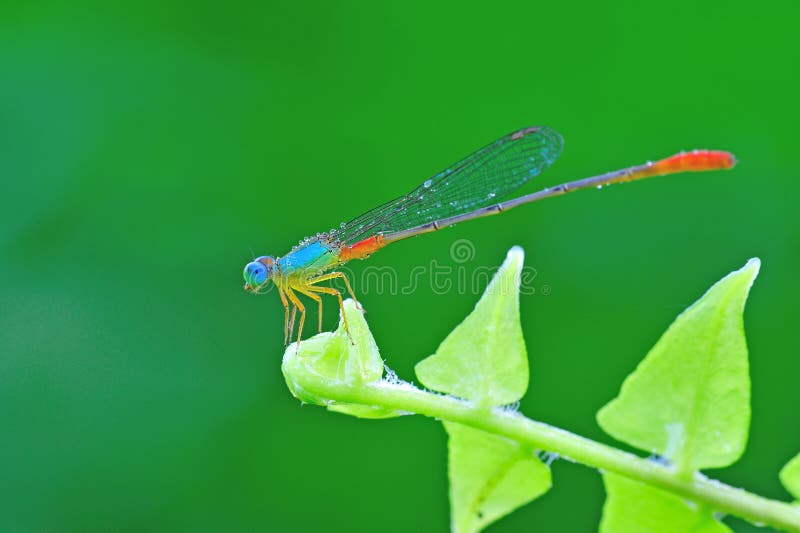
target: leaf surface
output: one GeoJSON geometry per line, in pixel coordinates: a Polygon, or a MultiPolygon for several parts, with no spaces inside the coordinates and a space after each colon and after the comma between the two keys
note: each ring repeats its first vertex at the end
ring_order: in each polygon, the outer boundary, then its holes
{"type": "Polygon", "coordinates": [[[399,416],[398,412],[383,407],[340,403],[335,403],[304,389],[301,384],[305,379],[333,384],[343,384],[351,386],[374,382],[381,379],[384,371],[384,364],[362,312],[352,299],[343,302],[351,336],[347,336],[342,317],[335,332],[323,332],[300,343],[299,350],[295,342],[286,348],[283,360],[282,370],[288,387],[294,396],[304,402],[327,406],[330,410],[362,418],[385,418],[399,416]]]}
{"type": "Polygon", "coordinates": [[[780,479],[782,483],[791,494],[798,500],[800,500],[800,453],[794,457],[780,470],[780,479]]]}
{"type": "Polygon", "coordinates": [[[448,335],[435,353],[417,364],[415,369],[418,379],[428,388],[470,400],[481,406],[492,407],[515,402],[523,396],[528,386],[528,363],[519,314],[519,296],[520,274],[525,254],[520,247],[514,247],[509,252],[505,261],[490,283],[471,314],[448,335]]]}
{"type": "Polygon", "coordinates": [[[742,315],[745,302],[760,265],[758,259],[751,259],[744,267],[723,278],[675,320],[631,375],[627,377],[618,396],[600,410],[597,416],[600,427],[617,439],[647,451],[669,458],[682,473],[690,473],[703,468],[726,466],[738,459],[745,448],[750,418],[750,381],[742,315]]]}
{"type": "Polygon", "coordinates": [[[712,511],[669,493],[615,474],[604,474],[603,478],[607,495],[600,527],[600,533],[727,533],[732,531],[713,517],[712,511]]]}
{"type": "Polygon", "coordinates": [[[451,523],[453,531],[457,533],[472,533],[480,530],[505,515],[545,493],[551,486],[550,470],[531,450],[521,447],[518,443],[475,429],[455,423],[444,422],[449,438],[448,446],[449,456],[448,472],[450,481],[451,523]]]}

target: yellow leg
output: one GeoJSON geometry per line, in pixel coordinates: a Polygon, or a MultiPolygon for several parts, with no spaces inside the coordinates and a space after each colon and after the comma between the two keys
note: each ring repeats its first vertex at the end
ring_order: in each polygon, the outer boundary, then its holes
{"type": "Polygon", "coordinates": [[[322,326],[323,306],[322,299],[319,295],[309,291],[309,287],[301,287],[295,286],[294,290],[310,298],[318,303],[318,332],[322,332],[322,326]]]}
{"type": "Polygon", "coordinates": [[[361,309],[361,306],[356,296],[355,295],[349,280],[346,275],[342,272],[331,272],[308,280],[308,285],[314,285],[320,282],[328,280],[337,278],[341,278],[344,282],[348,292],[351,297],[355,302],[358,308],[361,309]]]}
{"type": "Polygon", "coordinates": [[[289,324],[289,337],[288,341],[290,342],[294,329],[295,322],[297,310],[297,307],[293,304],[292,303],[292,307],[291,318],[289,324]]]}
{"type": "Polygon", "coordinates": [[[286,287],[285,291],[288,298],[295,307],[300,313],[300,321],[298,327],[297,339],[298,347],[302,336],[306,313],[305,305],[299,300],[294,292],[290,287],[286,287]]]}
{"type": "Polygon", "coordinates": [[[286,346],[288,342],[289,332],[289,317],[290,311],[289,304],[285,295],[282,289],[278,286],[278,291],[282,304],[285,308],[284,341],[284,346],[286,346]]]}
{"type": "Polygon", "coordinates": [[[351,343],[353,342],[350,334],[349,327],[343,305],[343,300],[341,294],[337,289],[329,287],[319,286],[308,286],[304,288],[309,291],[325,294],[333,295],[337,297],[345,330],[347,334],[351,339],[351,343]]]}

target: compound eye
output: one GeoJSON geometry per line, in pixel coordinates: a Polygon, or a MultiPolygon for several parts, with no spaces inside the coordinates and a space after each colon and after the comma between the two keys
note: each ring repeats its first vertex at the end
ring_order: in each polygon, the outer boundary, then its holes
{"type": "Polygon", "coordinates": [[[244,270],[244,278],[247,283],[254,287],[262,284],[267,280],[268,274],[267,267],[258,261],[254,261],[247,264],[244,270]]]}
{"type": "Polygon", "coordinates": [[[273,268],[273,266],[275,262],[273,257],[269,256],[261,256],[255,259],[255,261],[264,265],[269,269],[273,268]]]}

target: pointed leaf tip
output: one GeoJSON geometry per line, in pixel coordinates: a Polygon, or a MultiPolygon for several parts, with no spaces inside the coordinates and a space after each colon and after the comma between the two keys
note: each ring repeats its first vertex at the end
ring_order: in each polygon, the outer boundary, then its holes
{"type": "Polygon", "coordinates": [[[761,261],[759,257],[754,257],[749,259],[743,268],[755,268],[757,273],[760,268],[761,264],[761,261]]]}
{"type": "Polygon", "coordinates": [[[522,248],[515,246],[509,251],[503,264],[490,282],[471,314],[446,337],[435,354],[418,363],[415,369],[418,378],[426,387],[474,401],[478,404],[491,407],[515,402],[522,397],[528,387],[528,363],[519,314],[519,285],[524,256],[522,248]]]}
{"type": "Polygon", "coordinates": [[[673,460],[680,472],[689,473],[702,468],[727,466],[739,458],[745,447],[750,418],[750,380],[742,316],[745,302],[760,265],[759,259],[752,259],[741,268],[727,275],[713,286],[698,300],[677,317],[632,374],[627,377],[618,396],[599,411],[597,417],[599,425],[612,436],[649,452],[658,454],[673,460]]]}
{"type": "Polygon", "coordinates": [[[519,264],[520,268],[524,260],[525,253],[523,248],[518,245],[514,245],[507,254],[505,263],[512,261],[517,264],[519,264]]]}
{"type": "Polygon", "coordinates": [[[786,464],[781,470],[779,476],[782,483],[787,490],[798,500],[800,500],[800,452],[795,457],[786,464]]]}

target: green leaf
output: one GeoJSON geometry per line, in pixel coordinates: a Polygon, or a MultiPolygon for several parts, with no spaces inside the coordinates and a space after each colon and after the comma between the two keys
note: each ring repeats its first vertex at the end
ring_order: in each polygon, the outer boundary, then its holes
{"type": "Polygon", "coordinates": [[[600,410],[597,416],[600,426],[615,438],[674,461],[679,472],[687,474],[702,468],[726,466],[739,458],[745,447],[750,416],[750,386],[747,355],[742,316],[744,304],[760,265],[759,259],[751,259],[743,268],[730,274],[718,282],[700,299],[678,317],[635,370],[623,383],[619,396],[600,410]]]}
{"type": "Polygon", "coordinates": [[[791,494],[798,500],[800,500],[800,453],[799,453],[785,465],[780,472],[780,479],[782,483],[791,494]]]}
{"type": "Polygon", "coordinates": [[[473,428],[450,422],[444,422],[449,438],[449,469],[452,530],[456,533],[475,533],[505,515],[545,493],[551,487],[551,476],[549,468],[542,463],[531,450],[521,447],[518,443],[473,428]]]}
{"type": "MultiPolygon", "coordinates": [[[[509,251],[506,260],[492,280],[473,311],[442,343],[436,353],[416,365],[417,378],[429,388],[470,400],[482,407],[492,407],[517,401],[524,395],[528,384],[528,362],[519,316],[519,286],[524,254],[521,248],[515,247],[509,251]]],[[[550,471],[531,451],[515,442],[455,423],[444,422],[449,437],[449,469],[452,530],[458,533],[469,533],[477,531],[547,491],[551,484],[550,471]]]]}
{"type": "Polygon", "coordinates": [[[383,407],[336,403],[331,400],[315,394],[302,386],[302,382],[323,382],[330,386],[341,385],[355,386],[380,380],[385,369],[376,344],[361,311],[352,299],[346,299],[344,305],[351,336],[347,335],[342,316],[336,331],[332,333],[324,332],[301,342],[298,350],[296,342],[287,347],[283,358],[282,369],[287,385],[294,396],[304,402],[326,406],[331,410],[364,418],[386,418],[401,414],[383,407]]]}
{"type": "Polygon", "coordinates": [[[614,474],[603,474],[607,496],[600,525],[600,533],[724,533],[732,531],[727,526],[719,522],[714,518],[710,509],[698,505],[664,491],[649,486],[614,474]]]}
{"type": "Polygon", "coordinates": [[[418,363],[415,368],[418,379],[428,388],[474,401],[478,405],[491,407],[515,402],[523,396],[528,386],[528,361],[519,316],[519,296],[520,274],[525,254],[520,247],[514,247],[509,251],[506,260],[492,280],[471,314],[447,336],[435,354],[418,363]]]}

